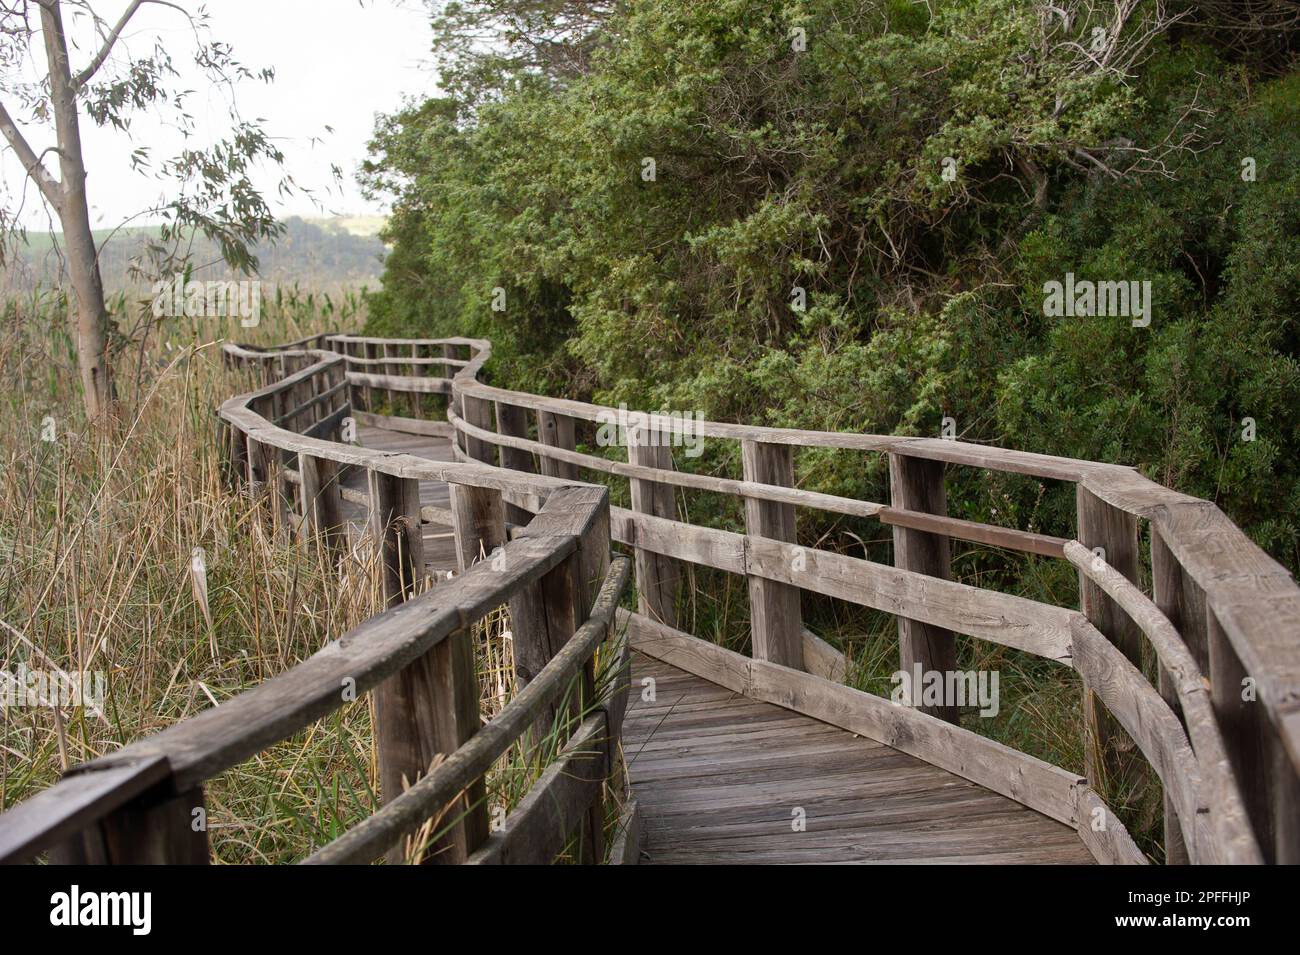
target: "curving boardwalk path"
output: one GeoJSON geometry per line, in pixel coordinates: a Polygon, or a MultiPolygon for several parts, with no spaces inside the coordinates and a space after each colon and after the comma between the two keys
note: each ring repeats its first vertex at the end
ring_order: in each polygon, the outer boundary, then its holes
{"type": "MultiPolygon", "coordinates": [[[[623,734],[624,755],[642,818],[642,863],[1051,863],[1090,864],[1094,861],[1074,829],[924,761],[804,715],[750,698],[637,653],[623,734]],[[641,701],[642,679],[655,679],[655,702],[641,701]],[[803,810],[804,830],[794,830],[796,810],[803,810]]],[[[449,440],[361,426],[357,438],[363,446],[447,461],[454,460],[449,440]]],[[[449,527],[424,526],[426,567],[436,572],[455,568],[454,543],[449,527]]],[[[421,504],[449,508],[448,487],[441,482],[421,481],[421,504]]],[[[364,523],[364,509],[354,505],[349,517],[364,523]]]]}

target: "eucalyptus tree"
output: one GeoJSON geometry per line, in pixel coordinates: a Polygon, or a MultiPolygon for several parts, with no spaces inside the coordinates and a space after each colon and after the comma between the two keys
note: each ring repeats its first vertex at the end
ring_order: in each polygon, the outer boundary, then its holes
{"type": "MultiPolygon", "coordinates": [[[[256,266],[251,247],[259,239],[276,235],[280,229],[251,176],[259,161],[279,166],[284,158],[259,123],[242,119],[233,92],[240,81],[272,82],[272,69],[252,71],[235,59],[231,45],[213,37],[207,12],[167,0],[131,0],[108,14],[100,0],[0,0],[0,130],[41,199],[61,225],[63,251],[75,305],[68,320],[77,348],[87,417],[99,421],[110,410],[115,395],[110,360],[115,330],[106,302],[87,196],[88,160],[82,138],[83,120],[119,132],[132,145],[128,161],[134,170],[163,181],[168,197],[148,211],[164,221],[157,242],[164,245],[199,231],[216,242],[230,267],[245,270],[256,266]],[[229,111],[229,129],[214,142],[201,142],[199,125],[187,105],[194,91],[184,88],[179,58],[183,49],[205,81],[207,94],[219,88],[229,111]],[[154,156],[154,145],[133,137],[132,121],[148,109],[180,131],[183,145],[174,155],[154,156]],[[186,28],[179,43],[174,32],[142,23],[145,7],[154,7],[186,28]]],[[[22,236],[17,207],[0,208],[0,262],[22,236]]],[[[281,189],[293,189],[292,180],[282,179],[281,189]]]]}

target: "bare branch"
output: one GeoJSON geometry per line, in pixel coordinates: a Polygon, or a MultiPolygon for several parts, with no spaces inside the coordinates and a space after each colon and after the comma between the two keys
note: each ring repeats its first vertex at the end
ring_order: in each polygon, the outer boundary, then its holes
{"type": "Polygon", "coordinates": [[[170,7],[177,10],[189,18],[190,14],[183,8],[166,0],[133,0],[106,37],[102,47],[89,64],[74,77],[72,87],[74,93],[79,92],[101,67],[108,57],[123,31],[136,12],[146,3],[154,3],[158,5],[170,7]]]}
{"type": "Polygon", "coordinates": [[[14,150],[29,177],[35,182],[44,196],[58,210],[62,203],[62,187],[58,180],[52,176],[20,131],[2,102],[0,102],[0,131],[14,150]]]}

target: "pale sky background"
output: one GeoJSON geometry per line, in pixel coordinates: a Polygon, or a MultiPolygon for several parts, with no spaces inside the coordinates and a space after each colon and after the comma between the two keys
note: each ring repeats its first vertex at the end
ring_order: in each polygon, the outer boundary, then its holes
{"type": "MultiPolygon", "coordinates": [[[[280,201],[273,193],[281,174],[270,167],[257,180],[277,216],[377,215],[387,210],[362,198],[354,176],[373,130],[375,114],[398,110],[406,96],[422,98],[436,91],[436,71],[428,52],[431,35],[426,6],[417,0],[207,0],[213,38],[232,44],[235,58],[255,72],[269,65],[277,72],[273,84],[245,80],[235,91],[240,114],[246,119],[261,118],[287,159],[283,168],[298,184],[314,189],[321,209],[303,194],[280,201]],[[333,182],[331,163],[343,169],[342,184],[333,182]]],[[[136,143],[149,144],[158,160],[176,153],[182,138],[157,114],[135,113],[129,134],[97,127],[83,113],[81,122],[92,220],[95,228],[111,228],[159,203],[167,183],[131,170],[128,156],[136,143]]],[[[148,4],[137,13],[123,39],[136,55],[147,55],[161,34],[182,77],[169,88],[195,90],[188,103],[206,145],[229,131],[223,93],[214,92],[193,65],[193,31],[179,11],[148,4]]],[[[0,203],[13,210],[22,198],[21,224],[41,232],[51,227],[48,216],[11,149],[0,138],[0,203]]],[[[8,97],[5,102],[37,153],[53,143],[52,131],[30,121],[8,97]]],[[[101,18],[113,23],[128,4],[125,0],[101,0],[94,5],[101,18]]],[[[92,55],[90,42],[71,54],[74,70],[82,68],[92,55]]],[[[76,37],[90,34],[75,28],[65,8],[65,27],[76,37]]],[[[36,50],[35,69],[44,68],[43,49],[36,50]]]]}

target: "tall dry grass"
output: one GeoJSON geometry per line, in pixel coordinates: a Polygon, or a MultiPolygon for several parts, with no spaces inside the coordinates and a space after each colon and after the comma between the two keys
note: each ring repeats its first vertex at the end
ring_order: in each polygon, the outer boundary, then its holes
{"type": "MultiPolygon", "coordinates": [[[[101,709],[15,706],[0,712],[0,806],[9,806],[56,780],[62,770],[212,707],[300,661],[377,609],[376,592],[362,563],[344,564],[341,579],[320,548],[299,548],[266,532],[254,505],[223,488],[214,441],[212,408],[247,384],[220,367],[220,327],[162,327],[119,348],[115,366],[121,403],[111,428],[89,429],[83,417],[71,344],[61,330],[62,300],[38,295],[7,303],[0,332],[0,663],[0,669],[105,673],[108,694],[101,709]]],[[[368,705],[363,699],[214,781],[207,791],[211,841],[216,858],[232,861],[283,861],[374,807],[374,772],[368,705]]],[[[257,332],[262,339],[294,334],[303,326],[290,313],[273,313],[257,332]]]]}
{"type": "MultiPolygon", "coordinates": [[[[266,345],[329,329],[356,314],[306,293],[265,302],[261,326],[252,330],[186,319],[159,326],[138,319],[138,307],[120,302],[119,327],[136,329],[132,340],[121,342],[114,361],[121,403],[111,428],[89,429],[82,413],[73,346],[63,331],[64,300],[37,294],[5,303],[0,324],[0,671],[104,672],[108,692],[100,713],[86,707],[25,706],[0,708],[0,810],[54,783],[65,768],[103,754],[223,702],[296,664],[381,608],[370,553],[359,545],[336,567],[323,547],[302,546],[267,531],[256,505],[224,488],[215,444],[213,408],[252,384],[219,361],[222,336],[266,345]]],[[[299,859],[376,809],[378,794],[368,694],[207,784],[209,840],[216,862],[285,862],[299,859]]],[[[507,622],[502,611],[486,622],[478,637],[485,717],[499,709],[515,690],[507,622]]],[[[492,809],[511,808],[554,755],[558,734],[525,752],[517,746],[488,779],[492,809]]]]}

